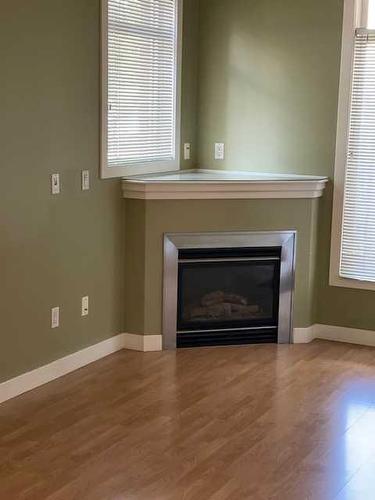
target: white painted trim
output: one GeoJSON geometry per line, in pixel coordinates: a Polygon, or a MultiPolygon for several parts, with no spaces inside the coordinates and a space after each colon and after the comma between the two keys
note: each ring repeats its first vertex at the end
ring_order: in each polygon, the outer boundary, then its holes
{"type": "Polygon", "coordinates": [[[100,158],[100,173],[102,179],[161,172],[178,171],[180,167],[181,131],[182,58],[183,22],[183,0],[177,0],[176,21],[177,25],[175,45],[176,49],[176,64],[174,77],[176,90],[175,105],[174,158],[170,160],[150,162],[114,167],[109,167],[107,160],[107,152],[108,146],[107,142],[108,90],[107,77],[108,79],[108,0],[101,0],[101,42],[100,75],[101,83],[100,126],[101,138],[100,143],[101,147],[100,158]]]}
{"type": "Polygon", "coordinates": [[[123,345],[124,349],[135,350],[145,352],[162,351],[162,335],[141,335],[125,333],[124,335],[124,341],[123,345]]]}
{"type": "Polygon", "coordinates": [[[123,179],[122,184],[124,198],[150,200],[191,199],[282,199],[299,198],[308,199],[321,197],[328,179],[324,177],[300,176],[282,176],[276,175],[273,179],[271,174],[247,173],[234,172],[226,178],[222,172],[211,171],[210,178],[206,180],[202,173],[207,173],[207,170],[193,170],[191,171],[181,171],[178,175],[172,173],[154,177],[150,176],[123,179]]]}
{"type": "Polygon", "coordinates": [[[375,283],[351,279],[343,278],[339,275],[342,236],[342,226],[346,169],[346,161],[348,140],[349,126],[354,49],[355,29],[363,25],[367,19],[367,0],[345,0],[344,5],[343,30],[341,56],[340,82],[339,93],[335,162],[333,207],[331,241],[329,285],[333,286],[360,289],[375,290],[375,283]]]}
{"type": "Polygon", "coordinates": [[[23,374],[0,384],[0,403],[45,384],[102,358],[123,349],[124,342],[123,335],[117,335],[99,343],[79,351],[23,374]]]}
{"type": "Polygon", "coordinates": [[[368,346],[375,346],[375,331],[351,328],[329,325],[316,324],[314,327],[314,332],[315,338],[333,341],[357,344],[368,346]]]}
{"type": "Polygon", "coordinates": [[[293,343],[296,344],[305,343],[309,343],[313,341],[315,337],[314,325],[309,326],[311,327],[301,328],[294,328],[293,333],[293,343]]]}
{"type": "Polygon", "coordinates": [[[295,328],[293,332],[293,343],[309,343],[315,339],[319,339],[333,341],[356,344],[375,347],[375,331],[365,330],[331,325],[315,324],[305,328],[295,328]]]}
{"type": "Polygon", "coordinates": [[[0,384],[0,403],[13,398],[65,375],[107,356],[123,349],[130,349],[145,352],[162,351],[162,335],[142,335],[128,334],[124,333],[115,336],[94,345],[81,350],[26,373],[20,375],[14,378],[0,384]]]}

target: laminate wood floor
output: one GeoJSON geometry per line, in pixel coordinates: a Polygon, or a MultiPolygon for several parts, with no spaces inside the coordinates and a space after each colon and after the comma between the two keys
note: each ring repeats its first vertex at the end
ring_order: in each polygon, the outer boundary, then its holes
{"type": "Polygon", "coordinates": [[[244,347],[195,349],[146,354],[122,351],[0,406],[0,499],[101,500],[240,500],[244,499],[307,500],[375,500],[375,348],[316,341],[309,345],[264,345],[244,347]]]}

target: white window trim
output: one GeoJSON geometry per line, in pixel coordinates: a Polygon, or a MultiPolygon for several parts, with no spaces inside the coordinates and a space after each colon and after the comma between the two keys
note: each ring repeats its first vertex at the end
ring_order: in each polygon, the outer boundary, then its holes
{"type": "Polygon", "coordinates": [[[330,266],[329,285],[334,286],[359,289],[375,290],[375,283],[353,279],[343,278],[339,275],[341,253],[343,210],[347,152],[351,98],[352,77],[354,54],[354,37],[356,28],[364,25],[364,21],[367,17],[367,0],[344,0],[344,7],[341,56],[340,82],[339,91],[335,163],[334,176],[334,188],[332,221],[330,266]]]}
{"type": "Polygon", "coordinates": [[[100,130],[101,134],[100,169],[101,178],[108,178],[125,177],[153,173],[168,172],[180,170],[181,128],[181,89],[182,45],[183,11],[183,0],[177,0],[177,23],[176,46],[176,69],[175,74],[176,96],[175,143],[175,160],[134,164],[132,166],[112,167],[108,167],[107,156],[107,137],[108,107],[108,90],[107,86],[108,70],[108,62],[107,58],[108,48],[108,0],[101,0],[101,56],[100,60],[101,68],[101,83],[100,130]]]}

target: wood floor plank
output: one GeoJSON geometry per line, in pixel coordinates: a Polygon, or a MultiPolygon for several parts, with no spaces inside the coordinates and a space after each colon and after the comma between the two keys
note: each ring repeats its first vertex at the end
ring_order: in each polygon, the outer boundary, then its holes
{"type": "Polygon", "coordinates": [[[104,500],[243,500],[365,500],[375,498],[375,474],[371,474],[375,461],[375,348],[319,341],[308,345],[259,345],[242,347],[191,349],[158,353],[119,352],[20,397],[0,405],[0,500],[104,500]]]}

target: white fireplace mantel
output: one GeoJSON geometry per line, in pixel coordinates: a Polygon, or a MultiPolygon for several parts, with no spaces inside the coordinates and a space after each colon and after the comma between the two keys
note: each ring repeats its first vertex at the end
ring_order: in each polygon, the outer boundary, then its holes
{"type": "Polygon", "coordinates": [[[297,198],[304,199],[321,197],[328,179],[327,177],[303,175],[266,173],[238,171],[202,170],[183,170],[178,172],[137,176],[123,179],[122,184],[124,198],[149,200],[192,199],[279,199],[297,198]]]}

